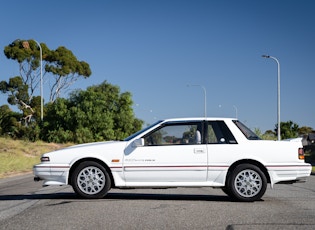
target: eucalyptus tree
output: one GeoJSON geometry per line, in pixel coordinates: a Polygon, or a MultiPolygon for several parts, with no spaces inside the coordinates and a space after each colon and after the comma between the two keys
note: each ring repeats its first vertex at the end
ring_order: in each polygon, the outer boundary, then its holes
{"type": "Polygon", "coordinates": [[[18,63],[19,75],[10,78],[9,81],[4,81],[0,82],[1,91],[8,94],[8,103],[12,105],[17,105],[19,109],[23,112],[25,124],[27,125],[31,122],[39,118],[40,104],[40,99],[38,94],[36,94],[39,90],[41,77],[43,78],[45,82],[49,82],[50,89],[45,84],[45,89],[48,89],[50,94],[49,101],[53,102],[66,90],[81,77],[86,78],[92,74],[88,63],[78,60],[72,52],[63,46],[59,47],[55,50],[50,50],[45,43],[39,43],[42,50],[43,71],[42,76],[40,74],[40,55],[38,43],[33,40],[23,40],[17,39],[4,48],[4,53],[7,58],[15,61],[18,63]]]}

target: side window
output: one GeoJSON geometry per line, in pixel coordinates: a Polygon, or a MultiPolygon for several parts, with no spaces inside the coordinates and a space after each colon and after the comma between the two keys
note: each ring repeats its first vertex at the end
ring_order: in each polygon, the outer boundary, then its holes
{"type": "Polygon", "coordinates": [[[207,141],[208,139],[207,143],[218,143],[218,141],[217,136],[219,136],[215,133],[213,125],[214,125],[212,121],[211,123],[208,124],[208,132],[207,141]]]}
{"type": "Polygon", "coordinates": [[[208,122],[207,131],[207,143],[210,144],[237,144],[237,143],[233,135],[229,129],[224,122],[225,121],[210,121],[208,122]]]}
{"type": "Polygon", "coordinates": [[[144,137],[144,141],[146,146],[153,146],[174,145],[184,145],[201,144],[201,136],[202,132],[201,127],[201,122],[199,123],[193,122],[195,123],[173,123],[167,124],[159,129],[152,132],[144,137]]]}

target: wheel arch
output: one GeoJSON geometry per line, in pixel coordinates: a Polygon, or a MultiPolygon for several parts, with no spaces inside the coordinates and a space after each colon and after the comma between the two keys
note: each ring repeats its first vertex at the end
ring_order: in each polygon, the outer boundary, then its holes
{"type": "Polygon", "coordinates": [[[115,187],[115,182],[111,171],[107,164],[101,160],[96,158],[89,157],[87,158],[83,158],[78,160],[73,164],[72,165],[69,171],[68,177],[69,185],[72,185],[72,175],[76,167],[81,163],[87,161],[91,161],[96,162],[103,166],[107,171],[110,177],[111,183],[111,187],[115,187]]]}
{"type": "Polygon", "coordinates": [[[259,167],[262,172],[263,172],[267,179],[267,183],[271,183],[270,176],[267,169],[261,162],[251,159],[244,159],[237,161],[232,164],[229,168],[226,177],[226,184],[228,180],[227,180],[230,174],[235,168],[236,167],[241,164],[251,164],[256,166],[259,167]]]}

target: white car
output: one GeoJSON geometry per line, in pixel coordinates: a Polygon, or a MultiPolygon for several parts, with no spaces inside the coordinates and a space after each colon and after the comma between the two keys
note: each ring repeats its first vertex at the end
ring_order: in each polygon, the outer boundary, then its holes
{"type": "Polygon", "coordinates": [[[42,155],[40,164],[34,166],[34,181],[44,180],[43,185],[71,185],[76,193],[85,198],[103,198],[111,188],[158,188],[181,187],[216,187],[220,188],[233,199],[240,201],[255,201],[260,199],[266,190],[268,184],[304,182],[311,172],[311,165],[304,162],[304,153],[301,141],[271,141],[261,140],[250,130],[236,119],[224,118],[182,118],[162,120],[132,135],[124,140],[92,143],[77,145],[42,155]]]}

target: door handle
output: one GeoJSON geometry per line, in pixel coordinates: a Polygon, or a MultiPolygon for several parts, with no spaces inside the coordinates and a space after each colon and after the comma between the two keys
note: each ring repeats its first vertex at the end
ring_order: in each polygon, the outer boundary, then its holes
{"type": "Polygon", "coordinates": [[[205,153],[205,149],[197,148],[194,149],[194,154],[204,154],[205,153]]]}

